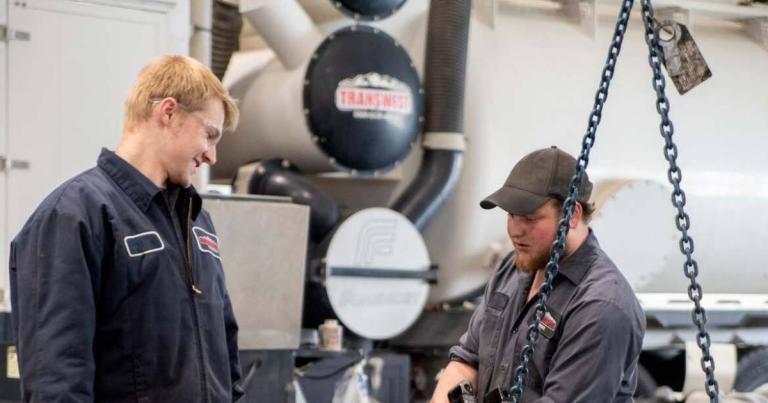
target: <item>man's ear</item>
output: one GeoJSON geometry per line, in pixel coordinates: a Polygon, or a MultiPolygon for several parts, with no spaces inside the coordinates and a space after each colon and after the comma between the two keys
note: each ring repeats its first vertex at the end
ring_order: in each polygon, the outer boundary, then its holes
{"type": "Polygon", "coordinates": [[[580,202],[576,202],[573,208],[570,220],[569,225],[571,229],[576,228],[577,225],[581,222],[583,214],[583,208],[580,202]]]}
{"type": "Polygon", "coordinates": [[[179,107],[178,101],[172,97],[166,97],[157,103],[157,104],[153,110],[152,117],[163,127],[170,126],[171,120],[173,116],[179,107]]]}

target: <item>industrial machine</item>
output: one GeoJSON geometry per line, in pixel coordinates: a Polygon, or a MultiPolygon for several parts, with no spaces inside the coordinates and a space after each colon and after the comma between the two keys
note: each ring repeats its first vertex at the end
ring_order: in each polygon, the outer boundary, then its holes
{"type": "MultiPolygon", "coordinates": [[[[500,215],[478,209],[477,202],[499,184],[518,157],[535,148],[555,144],[572,152],[577,150],[581,124],[607,39],[613,8],[593,2],[530,2],[506,0],[468,3],[446,12],[422,2],[391,1],[389,10],[367,13],[354,7],[361,2],[240,2],[240,10],[268,47],[237,53],[224,78],[245,113],[242,125],[220,145],[224,161],[212,170],[214,180],[233,181],[236,191],[294,196],[315,207],[312,220],[322,227],[310,242],[305,301],[304,326],[314,327],[325,317],[336,317],[357,336],[415,354],[454,343],[469,316],[438,308],[477,297],[498,260],[511,250],[500,215]],[[425,306],[432,307],[417,319],[425,306]]],[[[762,117],[766,99],[712,102],[736,91],[747,96],[745,72],[768,64],[754,16],[768,16],[768,8],[760,4],[707,6],[693,2],[683,9],[657,3],[657,16],[691,24],[716,77],[682,99],[672,94],[687,195],[713,341],[727,346],[717,351],[721,389],[754,390],[768,381],[754,366],[768,357],[768,298],[765,275],[757,262],[765,224],[757,212],[765,202],[764,165],[754,145],[763,145],[768,123],[762,117]],[[734,61],[748,57],[755,62],[748,66],[734,61]]],[[[640,378],[651,392],[657,382],[686,393],[699,387],[697,352],[683,343],[695,337],[681,264],[650,86],[645,44],[639,37],[642,22],[632,18],[615,80],[613,96],[589,169],[598,210],[591,225],[606,250],[633,285],[650,321],[642,363],[655,375],[640,378]]]]}
{"type": "MultiPolygon", "coordinates": [[[[310,389],[318,396],[334,392],[322,388],[363,359],[377,400],[395,402],[428,398],[436,371],[445,364],[447,350],[465,330],[474,304],[499,260],[511,250],[502,212],[481,210],[477,202],[500,185],[514,163],[528,151],[555,144],[575,155],[615,17],[615,3],[590,0],[472,0],[429,2],[425,0],[156,0],[0,1],[0,69],[7,65],[8,93],[0,95],[9,124],[0,126],[9,146],[0,189],[9,194],[3,236],[7,241],[35,200],[59,180],[88,166],[98,147],[116,143],[120,109],[105,110],[106,96],[60,105],[66,97],[30,97],[28,88],[57,88],[66,95],[76,88],[121,95],[142,63],[152,55],[170,51],[201,53],[240,102],[241,124],[236,132],[224,135],[210,178],[215,184],[232,184],[235,193],[257,195],[207,200],[222,239],[230,289],[241,328],[242,358],[248,387],[265,393],[260,401],[300,401],[310,389]],[[329,353],[302,345],[301,328],[312,329],[332,317],[345,327],[347,351],[329,353]],[[39,138],[24,133],[59,133],[70,159],[58,159],[54,148],[41,151],[39,138]],[[48,52],[68,28],[57,20],[82,29],[68,53],[48,52]],[[85,18],[112,24],[108,42],[86,32],[85,18]],[[23,119],[43,102],[47,110],[67,112],[50,119],[23,119]],[[105,48],[128,59],[104,65],[85,61],[105,55],[105,48]],[[87,86],[59,85],[69,76],[85,80],[87,86]],[[55,60],[59,75],[50,75],[53,53],[70,56],[55,60]],[[193,15],[194,35],[188,47],[189,30],[186,14],[193,15]],[[32,30],[35,22],[52,30],[32,30]],[[323,361],[313,368],[293,366],[323,361]]],[[[762,212],[768,202],[768,166],[765,162],[768,98],[768,8],[763,1],[689,0],[683,3],[658,0],[656,17],[688,24],[715,76],[683,97],[670,94],[700,275],[721,390],[753,391],[768,388],[768,272],[762,268],[768,223],[762,212]]],[[[647,397],[664,384],[683,397],[703,386],[688,298],[670,199],[641,22],[634,11],[589,169],[597,211],[590,227],[635,289],[648,318],[638,393],[647,397]]],[[[4,383],[16,389],[11,334],[7,335],[4,383]]]]}

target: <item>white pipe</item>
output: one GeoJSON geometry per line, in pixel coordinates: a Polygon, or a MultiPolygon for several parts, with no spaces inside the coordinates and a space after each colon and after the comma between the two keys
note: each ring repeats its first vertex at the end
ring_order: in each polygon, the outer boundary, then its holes
{"type": "Polygon", "coordinates": [[[192,0],[190,10],[190,14],[193,32],[190,42],[190,56],[210,67],[211,63],[212,30],[213,8],[213,0],[192,0]]]}
{"type": "Polygon", "coordinates": [[[200,29],[208,31],[212,30],[213,8],[213,0],[193,0],[191,6],[191,20],[195,30],[200,29]]]}
{"type": "MultiPolygon", "coordinates": [[[[192,0],[190,12],[191,21],[193,28],[193,33],[190,39],[190,56],[194,58],[210,68],[211,64],[212,40],[213,0],[192,0]]],[[[205,192],[210,181],[210,169],[208,165],[201,165],[193,179],[193,184],[200,194],[205,192]]]]}
{"type": "Polygon", "coordinates": [[[196,29],[190,40],[190,56],[199,61],[203,64],[209,67],[211,66],[212,48],[212,34],[210,31],[200,30],[196,29]]]}
{"type": "Polygon", "coordinates": [[[240,12],[254,27],[261,35],[265,41],[275,53],[286,69],[292,70],[302,65],[309,57],[323,40],[323,36],[301,6],[294,0],[241,0],[240,5],[240,12]]]}

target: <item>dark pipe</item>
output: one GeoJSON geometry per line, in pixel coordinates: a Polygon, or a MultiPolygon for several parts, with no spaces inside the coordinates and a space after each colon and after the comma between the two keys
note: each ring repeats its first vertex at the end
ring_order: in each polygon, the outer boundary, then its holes
{"type": "Polygon", "coordinates": [[[337,204],[323,192],[303,178],[297,170],[282,160],[269,160],[259,162],[253,175],[249,181],[248,193],[253,194],[284,196],[289,196],[294,203],[310,206],[310,226],[309,237],[312,242],[319,243],[333,228],[339,219],[340,215],[337,204]]]}
{"type": "Polygon", "coordinates": [[[403,6],[406,0],[378,0],[374,1],[368,0],[332,0],[332,3],[340,10],[346,14],[356,19],[371,20],[378,20],[386,18],[394,13],[403,6]]]}
{"type": "MultiPolygon", "coordinates": [[[[463,136],[464,95],[470,11],[471,0],[440,0],[431,2],[429,14],[425,66],[425,137],[431,132],[448,132],[463,136]]],[[[392,205],[393,209],[408,217],[420,231],[426,226],[451,194],[459,178],[464,152],[455,150],[425,149],[419,172],[414,180],[392,205]]]]}
{"type": "Polygon", "coordinates": [[[445,201],[451,194],[460,176],[463,154],[457,151],[435,150],[426,150],[417,175],[413,181],[392,205],[392,209],[401,213],[410,219],[419,230],[423,230],[434,216],[445,201]]]}
{"type": "Polygon", "coordinates": [[[242,19],[238,7],[224,2],[220,0],[214,0],[213,5],[212,36],[211,63],[211,69],[218,78],[222,79],[226,71],[232,55],[240,46],[239,39],[242,24],[242,19]]]}

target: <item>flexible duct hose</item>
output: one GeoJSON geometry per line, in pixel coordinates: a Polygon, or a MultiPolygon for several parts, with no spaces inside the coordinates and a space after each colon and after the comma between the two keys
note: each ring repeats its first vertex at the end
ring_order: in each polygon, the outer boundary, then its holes
{"type": "MultiPolygon", "coordinates": [[[[471,0],[440,0],[431,2],[429,14],[425,66],[425,140],[431,133],[452,134],[463,137],[464,95],[471,0]]],[[[437,147],[430,147],[425,149],[421,166],[415,179],[393,204],[392,208],[406,216],[422,231],[451,194],[459,179],[464,151],[456,149],[441,149],[437,147]]]]}
{"type": "Polygon", "coordinates": [[[258,162],[257,168],[249,181],[248,193],[253,194],[284,196],[289,196],[294,203],[310,206],[310,219],[309,234],[311,242],[318,243],[329,233],[339,220],[340,216],[338,206],[328,195],[313,185],[291,166],[285,166],[282,160],[277,159],[258,162]]]}
{"type": "Polygon", "coordinates": [[[218,78],[222,79],[226,71],[232,55],[234,51],[238,50],[240,45],[239,40],[242,24],[242,19],[238,7],[218,0],[215,0],[213,4],[212,48],[211,59],[211,69],[218,78]]]}

